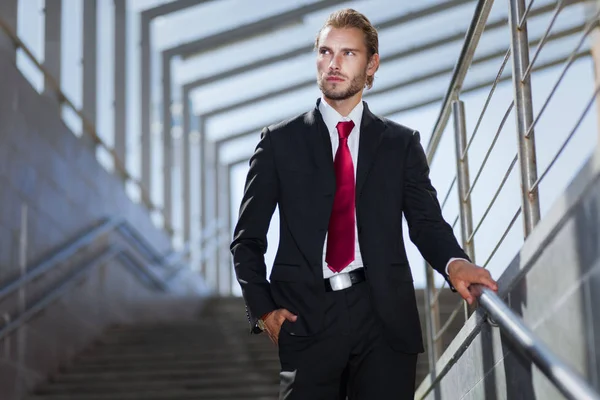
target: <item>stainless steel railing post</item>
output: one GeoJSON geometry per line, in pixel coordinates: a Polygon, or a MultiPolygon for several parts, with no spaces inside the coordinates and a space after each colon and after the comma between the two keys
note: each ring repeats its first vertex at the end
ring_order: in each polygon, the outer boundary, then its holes
{"type": "MultiPolygon", "coordinates": [[[[470,190],[470,179],[467,146],[467,133],[464,102],[460,100],[455,100],[452,105],[455,135],[455,142],[457,173],[457,178],[459,202],[462,244],[465,251],[473,263],[475,263],[474,237],[472,239],[473,227],[472,208],[470,190]]],[[[466,301],[464,303],[464,311],[465,321],[469,319],[469,307],[466,301]]]]}
{"type": "Polygon", "coordinates": [[[442,353],[442,345],[441,340],[434,340],[440,328],[440,322],[439,301],[435,300],[437,291],[435,285],[433,269],[425,262],[424,264],[426,276],[426,286],[424,295],[425,301],[426,336],[428,352],[429,370],[433,371],[439,357],[442,353]]]}
{"type": "Polygon", "coordinates": [[[527,133],[534,120],[533,113],[531,82],[530,74],[524,77],[524,73],[529,66],[529,51],[527,25],[526,19],[521,22],[525,9],[525,0],[509,0],[509,23],[511,35],[512,62],[513,68],[513,83],[518,141],[518,152],[520,164],[524,231],[524,237],[528,236],[540,219],[540,211],[538,189],[531,189],[537,180],[537,167],[534,134],[534,129],[527,133]]]}

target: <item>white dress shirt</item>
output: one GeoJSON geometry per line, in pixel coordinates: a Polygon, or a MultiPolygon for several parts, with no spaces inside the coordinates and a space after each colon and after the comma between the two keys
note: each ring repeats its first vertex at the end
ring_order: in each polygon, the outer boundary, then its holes
{"type": "MultiPolygon", "coordinates": [[[[319,105],[319,110],[328,129],[332,146],[332,152],[334,159],[339,145],[339,135],[336,127],[339,121],[348,121],[352,120],[354,123],[354,127],[348,138],[348,145],[353,163],[355,180],[356,182],[356,174],[358,162],[358,157],[360,130],[364,106],[362,100],[354,108],[346,118],[341,115],[322,98],[319,105]]],[[[355,259],[345,268],[340,273],[345,273],[355,269],[363,267],[362,257],[360,252],[356,219],[355,216],[355,259]]],[[[327,242],[327,237],[326,235],[323,253],[323,272],[324,278],[329,278],[336,274],[327,265],[325,261],[327,242]]]]}
{"type": "MultiPolygon", "coordinates": [[[[347,117],[343,117],[322,98],[319,104],[319,109],[330,136],[332,147],[332,152],[334,159],[339,145],[339,137],[336,126],[341,121],[353,121],[355,125],[348,138],[348,144],[354,168],[355,183],[358,160],[360,129],[364,107],[362,99],[349,114],[347,117]]],[[[352,270],[363,267],[363,263],[358,240],[358,234],[356,216],[355,217],[355,259],[345,268],[339,273],[346,273],[352,270]]],[[[325,279],[329,278],[337,274],[330,269],[325,261],[327,244],[327,235],[326,235],[323,253],[323,274],[325,279]]],[[[448,273],[448,267],[452,261],[460,259],[458,258],[451,258],[446,265],[445,271],[448,273]]]]}

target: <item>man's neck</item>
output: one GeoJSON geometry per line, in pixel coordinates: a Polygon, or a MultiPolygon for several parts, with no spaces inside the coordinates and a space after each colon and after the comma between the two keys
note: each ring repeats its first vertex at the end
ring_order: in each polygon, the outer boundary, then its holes
{"type": "Polygon", "coordinates": [[[342,100],[334,100],[330,99],[323,95],[324,100],[343,117],[347,117],[350,113],[362,99],[362,91],[355,95],[350,98],[342,100]]]}

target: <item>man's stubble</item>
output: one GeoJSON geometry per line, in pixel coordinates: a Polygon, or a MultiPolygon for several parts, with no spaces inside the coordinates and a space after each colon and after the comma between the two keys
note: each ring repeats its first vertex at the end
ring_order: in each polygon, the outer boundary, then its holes
{"type": "Polygon", "coordinates": [[[330,76],[340,76],[335,74],[328,74],[327,76],[323,77],[319,74],[317,82],[319,88],[325,97],[331,100],[339,101],[348,99],[360,92],[365,86],[367,77],[366,68],[361,75],[356,76],[350,83],[350,86],[346,90],[342,92],[338,92],[335,87],[340,84],[335,82],[332,86],[334,87],[328,89],[325,85],[327,84],[326,78],[330,76]]]}

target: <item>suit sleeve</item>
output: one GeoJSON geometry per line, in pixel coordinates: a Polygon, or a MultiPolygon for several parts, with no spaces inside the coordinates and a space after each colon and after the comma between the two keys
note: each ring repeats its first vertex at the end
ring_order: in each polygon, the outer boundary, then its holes
{"type": "Polygon", "coordinates": [[[420,143],[420,135],[415,131],[410,140],[406,158],[406,166],[403,210],[408,223],[411,241],[415,244],[426,261],[445,278],[452,290],[454,290],[446,272],[446,265],[451,258],[462,258],[470,260],[456,240],[451,226],[444,220],[436,191],[432,185],[429,176],[429,168],[425,153],[420,143]]]}
{"type": "Polygon", "coordinates": [[[267,249],[267,234],[270,222],[277,202],[278,184],[278,179],[275,168],[270,132],[266,127],[261,134],[261,138],[250,161],[250,167],[246,180],[244,193],[240,208],[238,221],[234,231],[233,241],[230,248],[233,256],[233,260],[237,279],[240,284],[246,304],[247,315],[253,332],[259,332],[256,327],[257,320],[265,314],[278,308],[271,295],[270,285],[266,277],[266,267],[264,255],[267,249]]]}

